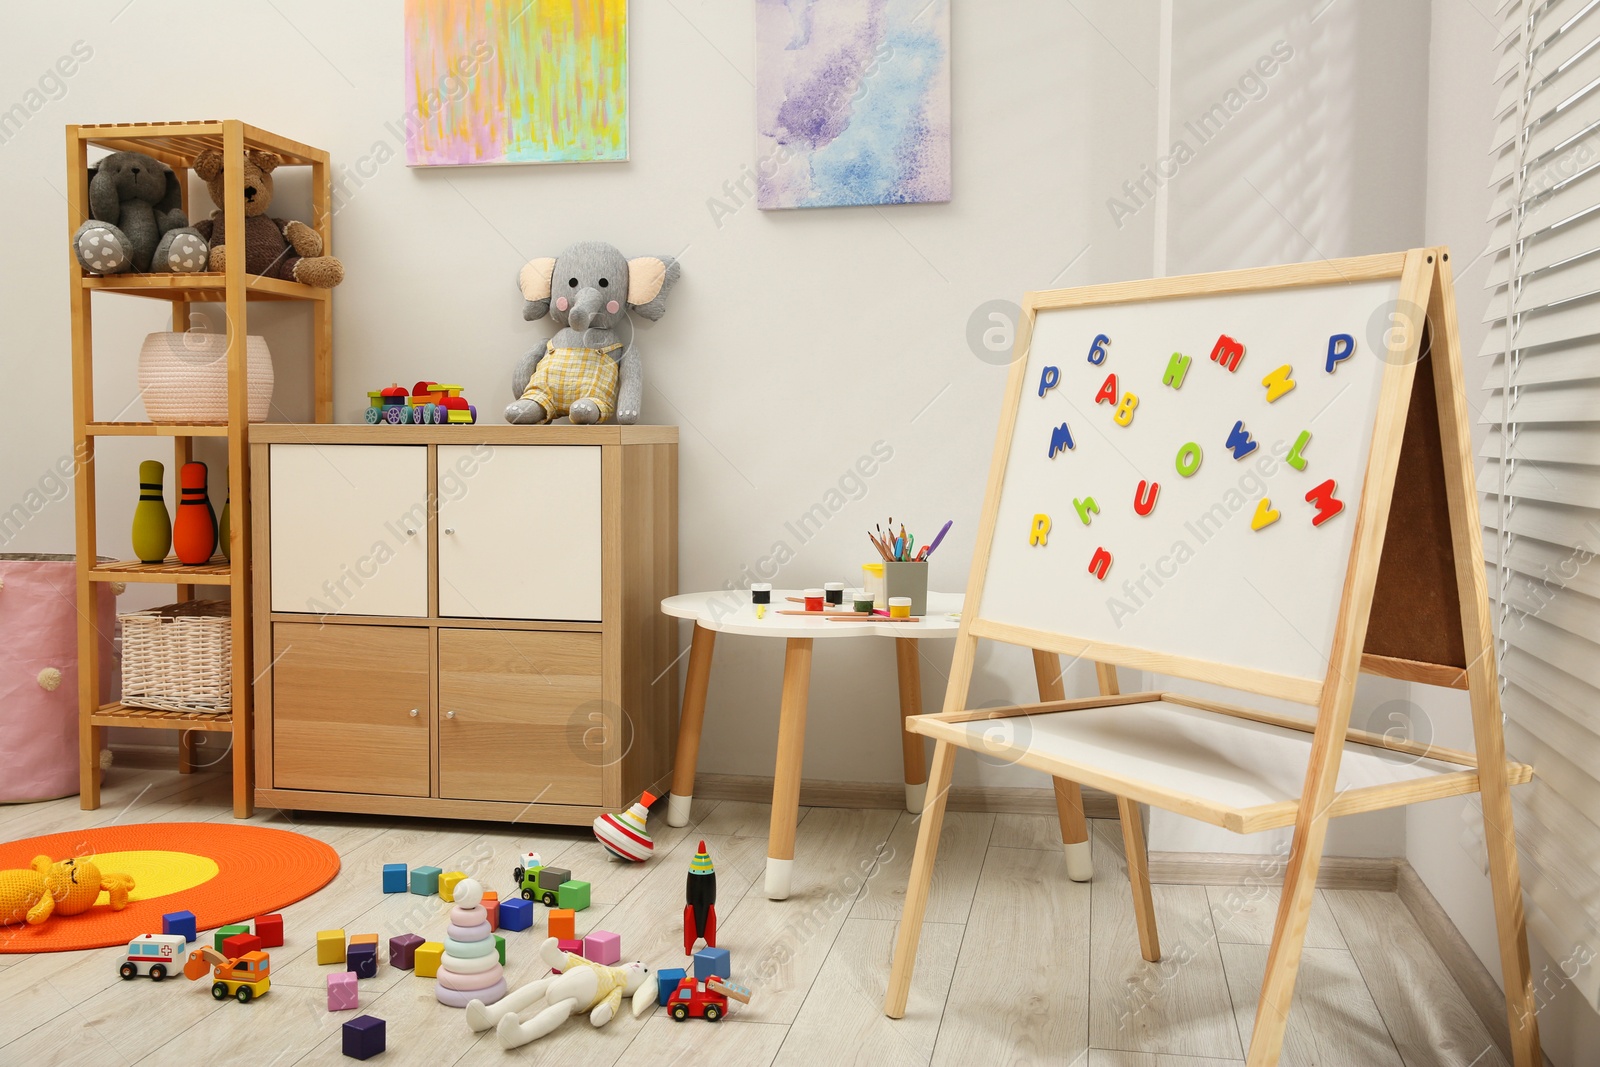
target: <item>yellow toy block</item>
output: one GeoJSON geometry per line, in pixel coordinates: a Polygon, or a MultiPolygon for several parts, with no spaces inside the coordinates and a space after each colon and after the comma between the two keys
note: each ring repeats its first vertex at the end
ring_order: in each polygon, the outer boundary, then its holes
{"type": "Polygon", "coordinates": [[[414,974],[419,977],[436,978],[440,967],[444,948],[442,943],[429,941],[418,946],[414,955],[414,974]]]}
{"type": "Polygon", "coordinates": [[[346,962],[346,946],[345,933],[343,929],[319,931],[317,935],[317,961],[319,965],[337,964],[346,962]]]}
{"type": "Polygon", "coordinates": [[[455,886],[467,876],[461,871],[451,871],[440,874],[438,882],[438,894],[443,901],[450,902],[454,901],[455,886]]]}

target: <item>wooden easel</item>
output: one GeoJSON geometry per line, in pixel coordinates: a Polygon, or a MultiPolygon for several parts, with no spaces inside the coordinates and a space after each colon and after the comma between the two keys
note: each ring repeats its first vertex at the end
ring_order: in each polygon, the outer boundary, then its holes
{"type": "Polygon", "coordinates": [[[1480,792],[1515,1067],[1541,1067],[1509,786],[1530,780],[1532,770],[1505,757],[1450,262],[1446,248],[1423,248],[1389,255],[1037,293],[1027,297],[995,453],[943,713],[907,719],[907,728],[937,740],[884,1010],[899,1019],[905,1011],[957,747],[996,749],[981,738],[994,721],[1034,716],[1005,757],[1054,776],[1059,794],[1068,782],[1096,786],[1118,796],[1142,955],[1152,962],[1160,957],[1138,804],[1151,804],[1243,833],[1293,825],[1293,840],[1248,1055],[1249,1067],[1273,1067],[1280,1055],[1330,817],[1480,792]],[[1398,278],[1399,307],[1426,308],[1426,326],[1389,341],[1365,476],[1325,679],[1296,682],[1276,674],[984,619],[981,610],[1003,486],[1038,311],[1398,278]],[[1165,775],[1133,775],[1110,758],[1085,756],[1071,741],[1075,724],[1115,716],[1192,716],[1199,712],[1210,729],[1243,729],[1278,746],[1305,745],[1305,777],[1298,796],[1267,803],[1233,803],[1170,785],[1165,775]],[[1360,671],[1469,691],[1475,753],[1380,737],[1349,728],[1356,677],[1360,671]],[[1072,700],[1041,692],[1041,704],[970,711],[966,705],[979,637],[1096,661],[1102,697],[1072,700]],[[1160,692],[1118,695],[1117,665],[1294,699],[1316,707],[1315,725],[1293,717],[1160,692]],[[1396,752],[1415,760],[1401,776],[1340,785],[1341,766],[1387,768],[1396,752]],[[1431,370],[1432,388],[1413,388],[1419,369],[1431,370]]]}

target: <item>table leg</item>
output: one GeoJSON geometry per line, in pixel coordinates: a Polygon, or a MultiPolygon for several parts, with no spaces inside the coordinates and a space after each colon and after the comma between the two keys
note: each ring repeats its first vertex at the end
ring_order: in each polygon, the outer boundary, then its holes
{"type": "Polygon", "coordinates": [[[895,638],[899,698],[901,719],[906,809],[910,814],[921,814],[924,808],[928,777],[923,736],[906,729],[907,717],[922,714],[922,692],[918,659],[919,646],[916,638],[895,638]]]}
{"type": "Polygon", "coordinates": [[[786,899],[790,893],[795,842],[813,638],[788,638],[786,646],[767,863],[765,877],[765,892],[768,898],[776,900],[786,899]]]}
{"type": "MultiPolygon", "coordinates": [[[[1092,876],[1091,848],[1079,784],[1066,779],[1052,778],[1068,876],[1072,881],[1088,882],[1092,876]]],[[[1035,649],[1033,655],[1039,697],[1042,702],[1062,700],[1065,696],[1059,657],[1053,652],[1035,649]]]]}
{"type": "Polygon", "coordinates": [[[666,820],[669,826],[678,827],[688,825],[715,638],[715,632],[696,623],[693,632],[680,719],[672,785],[668,800],[666,820]]]}

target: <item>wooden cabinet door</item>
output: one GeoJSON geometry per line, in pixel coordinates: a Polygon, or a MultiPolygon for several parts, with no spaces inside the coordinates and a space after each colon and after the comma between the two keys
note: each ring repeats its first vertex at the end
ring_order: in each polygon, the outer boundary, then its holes
{"type": "Polygon", "coordinates": [[[599,621],[601,617],[601,447],[595,446],[513,445],[493,446],[442,445],[437,448],[439,512],[439,614],[448,617],[599,621]]]}
{"type": "Polygon", "coordinates": [[[306,445],[274,444],[269,447],[271,603],[274,612],[423,617],[428,614],[427,448],[418,445],[306,445]]]}
{"type": "Polygon", "coordinates": [[[273,624],[273,784],[276,788],[424,797],[430,794],[429,630],[423,627],[395,627],[348,624],[273,624]]]}
{"type": "Polygon", "coordinates": [[[439,776],[441,797],[457,799],[597,805],[602,801],[601,771],[608,750],[591,745],[593,729],[604,727],[601,715],[601,634],[585,633],[442,628],[439,632],[439,776]]]}

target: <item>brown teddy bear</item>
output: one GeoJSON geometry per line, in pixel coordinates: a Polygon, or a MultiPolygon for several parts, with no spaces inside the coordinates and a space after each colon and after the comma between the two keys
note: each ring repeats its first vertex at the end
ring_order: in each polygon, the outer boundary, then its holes
{"type": "MultiPolygon", "coordinates": [[[[336,257],[324,255],[322,239],[315,230],[298,221],[270,218],[266,213],[274,195],[271,173],[282,162],[276,154],[250,149],[245,154],[244,191],[245,213],[245,272],[292,281],[319,288],[333,288],[343,280],[343,265],[336,257]]],[[[227,257],[223,209],[219,209],[193,227],[210,243],[210,270],[224,271],[227,257]]],[[[206,183],[213,201],[221,205],[224,199],[223,155],[219,150],[207,149],[196,158],[192,169],[206,183]]]]}

